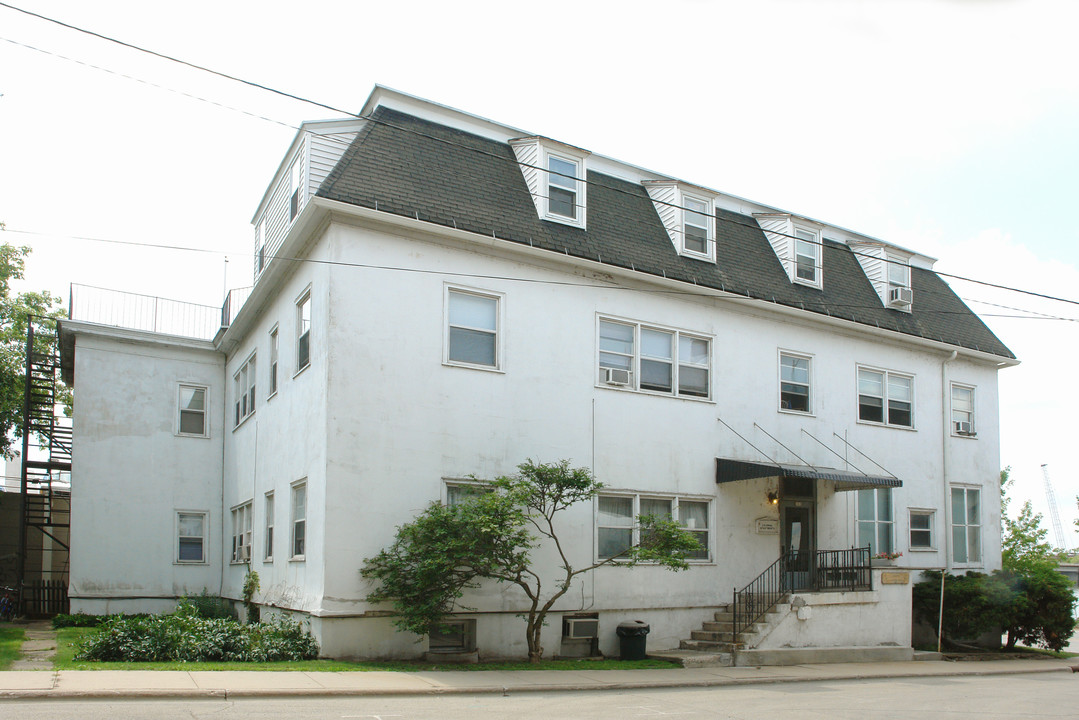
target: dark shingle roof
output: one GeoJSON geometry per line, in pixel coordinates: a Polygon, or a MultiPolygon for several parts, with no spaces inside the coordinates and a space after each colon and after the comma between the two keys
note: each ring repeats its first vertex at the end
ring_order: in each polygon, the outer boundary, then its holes
{"type": "Polygon", "coordinates": [[[685,257],[676,252],[643,186],[594,172],[588,172],[587,230],[539,219],[531,196],[509,145],[380,107],[320,187],[318,196],[600,262],[690,283],[1008,358],[1015,357],[934,272],[913,267],[911,280],[915,300],[912,314],[885,309],[849,246],[825,240],[823,253],[823,291],[791,283],[755,217],[717,209],[717,264],[685,257]]]}

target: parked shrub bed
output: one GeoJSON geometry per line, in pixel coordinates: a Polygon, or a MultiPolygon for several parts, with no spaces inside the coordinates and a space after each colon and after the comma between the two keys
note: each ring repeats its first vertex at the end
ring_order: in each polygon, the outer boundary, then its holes
{"type": "Polygon", "coordinates": [[[194,603],[182,599],[173,614],[142,617],[111,617],[101,623],[100,630],[87,638],[76,650],[75,660],[144,662],[182,661],[187,662],[259,662],[308,660],[318,657],[319,645],[302,624],[287,618],[280,618],[261,623],[242,625],[231,619],[202,617],[194,603]]]}

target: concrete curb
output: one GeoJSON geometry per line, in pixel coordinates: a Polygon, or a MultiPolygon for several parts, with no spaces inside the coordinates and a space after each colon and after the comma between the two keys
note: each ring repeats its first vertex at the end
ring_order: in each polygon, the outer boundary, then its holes
{"type": "Polygon", "coordinates": [[[334,697],[489,694],[598,691],[645,689],[701,688],[731,686],[771,685],[787,683],[832,682],[944,677],[1011,675],[1062,672],[1072,672],[1071,667],[1055,665],[1047,667],[1014,668],[995,670],[991,666],[977,669],[924,672],[893,672],[885,674],[862,672],[820,676],[814,675],[732,678],[649,680],[633,682],[591,683],[569,682],[563,683],[471,686],[438,686],[410,688],[311,688],[304,689],[252,688],[233,690],[222,688],[132,689],[66,690],[60,688],[46,689],[0,690],[0,701],[9,700],[142,699],[214,699],[227,700],[249,698],[334,697]]]}

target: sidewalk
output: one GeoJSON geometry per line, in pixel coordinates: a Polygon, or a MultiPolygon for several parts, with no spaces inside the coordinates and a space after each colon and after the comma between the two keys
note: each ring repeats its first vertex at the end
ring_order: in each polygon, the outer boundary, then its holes
{"type": "Polygon", "coordinates": [[[1026,659],[976,662],[909,662],[830,664],[751,668],[691,668],[664,670],[586,671],[314,672],[195,671],[0,671],[0,699],[175,698],[222,698],[302,696],[338,696],[548,692],[588,690],[620,690],[641,688],[712,687],[770,683],[924,677],[971,676],[1056,672],[1070,672],[1074,660],[1026,659]]]}

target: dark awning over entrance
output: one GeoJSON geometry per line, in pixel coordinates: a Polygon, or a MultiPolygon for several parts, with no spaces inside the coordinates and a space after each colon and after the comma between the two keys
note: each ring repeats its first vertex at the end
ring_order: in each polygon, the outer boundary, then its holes
{"type": "Polygon", "coordinates": [[[873,487],[902,487],[902,482],[895,477],[867,475],[863,473],[827,468],[770,463],[748,462],[722,458],[716,458],[716,483],[722,483],[772,477],[787,477],[830,480],[834,482],[836,491],[854,490],[873,487]]]}

